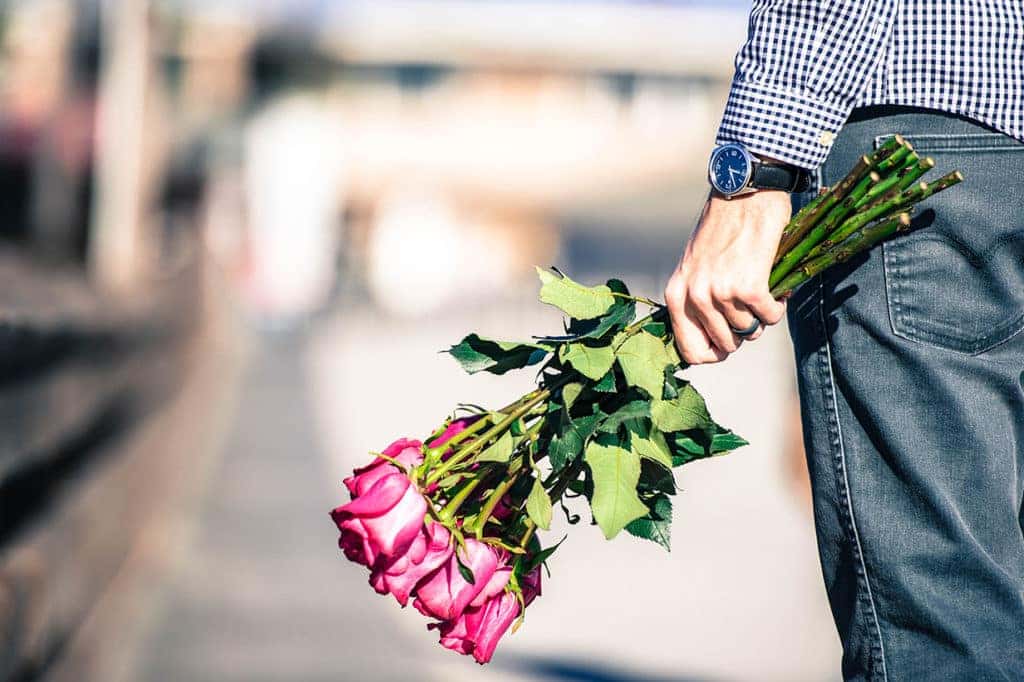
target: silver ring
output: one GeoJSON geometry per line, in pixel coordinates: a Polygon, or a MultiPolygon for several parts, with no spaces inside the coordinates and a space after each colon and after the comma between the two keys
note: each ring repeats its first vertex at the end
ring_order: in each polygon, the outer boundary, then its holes
{"type": "Polygon", "coordinates": [[[741,338],[747,338],[753,335],[761,326],[761,321],[755,317],[749,327],[743,330],[739,330],[730,326],[731,331],[741,338]]]}

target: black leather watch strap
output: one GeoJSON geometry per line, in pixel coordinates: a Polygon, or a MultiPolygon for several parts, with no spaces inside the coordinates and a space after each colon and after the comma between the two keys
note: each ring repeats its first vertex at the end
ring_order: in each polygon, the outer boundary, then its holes
{"type": "Polygon", "coordinates": [[[812,174],[808,171],[792,166],[763,163],[755,163],[749,186],[756,189],[765,189],[780,190],[793,193],[805,192],[812,188],[813,182],[812,174]]]}

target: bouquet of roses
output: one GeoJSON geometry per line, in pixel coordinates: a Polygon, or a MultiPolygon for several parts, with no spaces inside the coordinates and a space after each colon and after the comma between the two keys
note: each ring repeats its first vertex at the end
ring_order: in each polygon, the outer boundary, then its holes
{"type": "MultiPolygon", "coordinates": [[[[560,543],[545,547],[535,532],[550,529],[554,507],[560,507],[571,525],[582,518],[568,506],[573,497],[586,501],[593,521],[609,540],[622,531],[669,547],[675,467],[736,449],[747,442],[713,420],[701,395],[680,373],[685,367],[676,351],[664,305],[633,294],[616,278],[600,286],[583,286],[557,271],[537,270],[541,281],[540,300],[562,310],[568,318],[563,335],[535,337],[529,342],[495,341],[471,334],[447,351],[469,372],[502,373],[539,364],[536,389],[497,410],[463,404],[424,441],[398,439],[344,481],[352,500],[332,511],[345,557],[370,569],[370,586],[406,606],[410,600],[440,634],[440,644],[484,663],[489,661],[500,638],[523,620],[526,609],[541,592],[541,569],[560,543]],[[649,309],[638,319],[638,306],[649,309]]],[[[910,210],[920,201],[962,180],[958,171],[929,184],[919,180],[935,163],[921,158],[897,135],[860,161],[845,179],[823,192],[795,216],[784,232],[770,281],[773,296],[782,297],[810,277],[910,226],[910,210]]]]}

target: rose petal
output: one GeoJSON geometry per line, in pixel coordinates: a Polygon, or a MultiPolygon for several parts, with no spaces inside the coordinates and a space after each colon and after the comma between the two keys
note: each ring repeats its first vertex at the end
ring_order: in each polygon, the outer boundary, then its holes
{"type": "Polygon", "coordinates": [[[396,472],[385,476],[378,481],[366,492],[347,504],[340,507],[336,510],[340,515],[358,516],[362,518],[380,516],[386,513],[399,503],[411,485],[411,481],[404,475],[396,472]]]}

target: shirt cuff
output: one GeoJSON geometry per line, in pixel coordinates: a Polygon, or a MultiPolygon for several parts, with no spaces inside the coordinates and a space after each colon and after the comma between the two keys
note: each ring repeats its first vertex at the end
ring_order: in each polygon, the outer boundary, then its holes
{"type": "Polygon", "coordinates": [[[851,107],[842,106],[799,91],[774,88],[760,84],[736,79],[733,82],[717,137],[717,145],[738,141],[755,154],[768,156],[783,162],[810,170],[816,170],[827,157],[836,136],[848,117],[851,107]]]}

